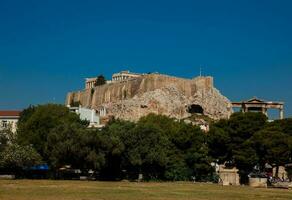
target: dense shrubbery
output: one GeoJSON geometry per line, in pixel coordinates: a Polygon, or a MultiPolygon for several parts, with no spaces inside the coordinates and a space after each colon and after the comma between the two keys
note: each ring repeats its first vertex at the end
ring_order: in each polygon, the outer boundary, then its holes
{"type": "Polygon", "coordinates": [[[0,167],[8,169],[15,168],[19,169],[41,163],[47,163],[53,175],[62,167],[70,165],[74,169],[79,169],[85,173],[89,170],[94,170],[100,179],[107,180],[137,179],[139,174],[143,174],[144,180],[191,180],[193,176],[198,180],[205,180],[213,175],[214,170],[211,166],[210,162],[227,163],[239,168],[243,180],[253,169],[256,164],[262,169],[265,163],[275,164],[277,166],[291,162],[292,136],[292,119],[281,120],[269,123],[264,115],[257,113],[234,113],[229,120],[222,120],[212,125],[209,133],[203,133],[198,127],[176,121],[165,116],[151,114],[142,118],[136,123],[118,120],[113,120],[102,130],[87,129],[88,123],[80,120],[76,113],[70,113],[65,106],[48,104],[34,107],[30,107],[23,112],[20,119],[17,137],[11,144],[7,144],[8,139],[0,135],[1,144],[0,149],[0,167]],[[4,160],[4,155],[8,155],[14,148],[19,152],[18,161],[12,158],[4,160]]]}

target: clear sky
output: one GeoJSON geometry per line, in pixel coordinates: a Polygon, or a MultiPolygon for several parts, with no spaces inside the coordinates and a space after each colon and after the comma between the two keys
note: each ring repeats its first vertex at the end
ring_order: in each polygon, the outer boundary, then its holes
{"type": "Polygon", "coordinates": [[[197,76],[202,65],[204,75],[214,76],[216,87],[232,101],[246,100],[254,96],[268,100],[285,101],[285,116],[292,116],[292,0],[213,0],[163,0],[132,0],[70,0],[66,1],[58,0],[0,0],[0,109],[21,109],[26,107],[30,104],[40,104],[49,102],[64,103],[67,92],[84,88],[84,78],[103,74],[108,78],[115,72],[128,69],[135,72],[159,72],[189,78],[197,76]]]}

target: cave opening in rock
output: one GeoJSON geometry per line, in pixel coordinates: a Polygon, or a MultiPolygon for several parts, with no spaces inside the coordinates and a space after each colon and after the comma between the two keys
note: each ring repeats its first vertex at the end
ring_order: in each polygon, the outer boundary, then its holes
{"type": "Polygon", "coordinates": [[[189,106],[187,111],[192,114],[204,114],[204,110],[201,106],[196,104],[193,104],[189,106]]]}

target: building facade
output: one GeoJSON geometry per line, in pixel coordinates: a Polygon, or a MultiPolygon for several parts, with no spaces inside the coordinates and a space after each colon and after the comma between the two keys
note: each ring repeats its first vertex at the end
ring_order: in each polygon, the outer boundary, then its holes
{"type": "Polygon", "coordinates": [[[89,121],[89,127],[92,128],[99,128],[101,126],[100,123],[100,118],[98,114],[94,109],[90,109],[81,107],[72,107],[68,106],[69,110],[72,112],[74,112],[79,115],[79,116],[81,120],[85,120],[89,121]]]}
{"type": "Polygon", "coordinates": [[[21,111],[15,111],[8,110],[4,111],[0,111],[0,130],[11,130],[14,134],[17,130],[17,125],[20,115],[21,111]]]}

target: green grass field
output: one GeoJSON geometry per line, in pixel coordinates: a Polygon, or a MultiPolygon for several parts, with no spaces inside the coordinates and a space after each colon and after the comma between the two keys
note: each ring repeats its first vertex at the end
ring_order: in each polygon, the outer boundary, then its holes
{"type": "Polygon", "coordinates": [[[194,199],[214,199],[218,200],[225,199],[229,200],[244,199],[263,199],[267,200],[274,199],[292,199],[292,190],[270,189],[258,189],[247,187],[237,187],[231,186],[223,187],[218,185],[206,184],[197,184],[181,182],[173,183],[147,183],[113,182],[101,182],[61,181],[39,180],[0,180],[0,199],[3,200],[94,200],[175,200],[180,200],[185,199],[189,200],[194,199]]]}

